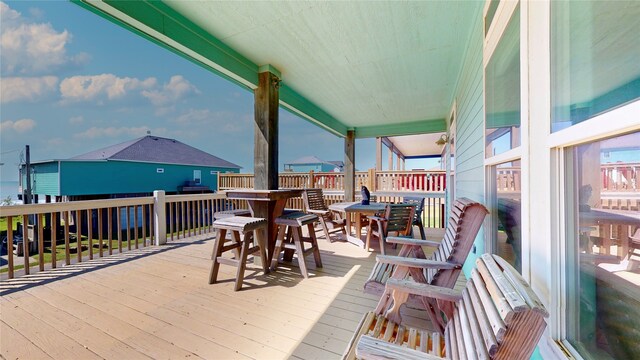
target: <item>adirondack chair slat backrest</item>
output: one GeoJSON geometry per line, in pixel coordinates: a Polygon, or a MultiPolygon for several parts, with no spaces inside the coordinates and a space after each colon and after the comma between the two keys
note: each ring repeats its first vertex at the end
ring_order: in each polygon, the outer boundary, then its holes
{"type": "Polygon", "coordinates": [[[500,257],[484,254],[476,262],[477,266],[463,291],[462,298],[457,304],[452,317],[445,329],[445,338],[451,344],[447,344],[447,358],[510,359],[525,359],[530,357],[546,325],[544,318],[548,317],[548,313],[533,291],[516,271],[500,257]]]}
{"type": "MultiPolygon", "coordinates": [[[[312,210],[316,210],[327,211],[328,208],[324,200],[324,197],[322,189],[306,189],[303,193],[303,198],[305,205],[306,209],[312,210]]],[[[333,215],[329,212],[322,214],[317,214],[320,216],[326,221],[329,222],[333,219],[333,215]]]]}
{"type": "Polygon", "coordinates": [[[414,205],[415,209],[413,224],[415,225],[422,216],[422,214],[424,207],[425,198],[423,197],[404,197],[403,199],[403,203],[406,204],[410,204],[414,205]]]}
{"type": "Polygon", "coordinates": [[[410,204],[391,204],[386,207],[385,217],[387,220],[385,227],[386,233],[393,232],[400,232],[404,234],[409,233],[412,222],[415,210],[414,206],[410,204]]]}
{"type": "MultiPolygon", "coordinates": [[[[442,338],[437,332],[429,333],[400,322],[394,322],[387,317],[376,316],[371,312],[365,315],[363,325],[357,331],[359,337],[356,348],[352,352],[351,343],[345,354],[345,359],[352,359],[351,354],[363,359],[420,359],[427,358],[426,353],[449,359],[529,359],[546,326],[547,311],[531,288],[512,266],[496,255],[484,254],[476,262],[476,267],[482,267],[486,270],[474,270],[452,312],[447,314],[447,323],[442,338]]],[[[420,288],[402,286],[406,280],[389,282],[394,289],[394,300],[403,301],[407,299],[407,291],[418,291],[420,288]]]]}
{"type": "MultiPolygon", "coordinates": [[[[432,256],[432,260],[445,261],[462,265],[465,261],[480,227],[481,227],[485,217],[488,213],[487,209],[481,204],[465,198],[459,198],[452,205],[452,212],[447,224],[444,237],[441,243],[432,256]]],[[[452,287],[459,275],[461,269],[448,270],[444,271],[440,269],[428,269],[425,274],[428,283],[434,285],[446,287],[452,287]]]]}

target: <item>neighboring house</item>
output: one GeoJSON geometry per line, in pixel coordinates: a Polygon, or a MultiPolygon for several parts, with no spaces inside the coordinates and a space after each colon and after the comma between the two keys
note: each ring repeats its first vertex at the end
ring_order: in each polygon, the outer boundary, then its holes
{"type": "MultiPolygon", "coordinates": [[[[68,159],[32,162],[32,194],[59,197],[66,196],[68,200],[76,200],[149,195],[155,190],[164,190],[167,194],[212,192],[217,189],[218,172],[239,172],[240,166],[185,144],[177,140],[148,135],[143,137],[94,151],[68,159]]],[[[21,171],[21,183],[24,187],[26,183],[23,164],[21,171]]]]}
{"type": "Polygon", "coordinates": [[[285,164],[283,169],[288,172],[308,172],[313,170],[315,172],[339,172],[343,171],[344,163],[343,161],[326,161],[322,160],[315,156],[306,156],[285,164]]]}

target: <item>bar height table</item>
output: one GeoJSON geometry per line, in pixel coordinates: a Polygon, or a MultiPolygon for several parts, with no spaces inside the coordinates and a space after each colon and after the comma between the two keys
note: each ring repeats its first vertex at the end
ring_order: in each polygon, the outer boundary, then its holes
{"type": "Polygon", "coordinates": [[[268,262],[270,265],[273,255],[277,234],[277,227],[274,220],[282,214],[288,199],[301,196],[303,190],[298,189],[263,190],[243,189],[229,190],[225,192],[228,199],[247,200],[252,216],[254,217],[267,219],[267,254],[268,262]]]}
{"type": "Polygon", "coordinates": [[[363,205],[359,202],[344,202],[340,203],[336,203],[329,206],[329,209],[333,211],[345,213],[347,224],[346,226],[347,230],[347,241],[356,245],[364,249],[365,244],[361,238],[362,223],[361,222],[361,215],[374,215],[379,212],[384,211],[387,204],[383,203],[375,203],[373,202],[368,205],[363,205]],[[354,217],[356,234],[352,236],[352,217],[354,217]]]}

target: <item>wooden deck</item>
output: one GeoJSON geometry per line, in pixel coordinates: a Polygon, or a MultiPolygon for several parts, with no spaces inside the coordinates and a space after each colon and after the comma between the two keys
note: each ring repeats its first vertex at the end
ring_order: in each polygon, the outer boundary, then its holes
{"type": "MultiPolygon", "coordinates": [[[[249,266],[244,290],[233,292],[234,268],[222,265],[219,284],[207,285],[212,242],[209,234],[159,247],[146,248],[2,282],[0,302],[0,350],[4,359],[72,358],[85,359],[189,358],[320,359],[339,358],[363,314],[376,306],[377,298],[362,293],[362,287],[375,261],[375,255],[347,243],[329,243],[321,238],[320,243],[324,268],[317,271],[309,261],[310,279],[304,280],[296,267],[284,265],[275,273],[263,275],[249,266]]],[[[412,311],[412,322],[423,325],[422,312],[412,311]]]]}

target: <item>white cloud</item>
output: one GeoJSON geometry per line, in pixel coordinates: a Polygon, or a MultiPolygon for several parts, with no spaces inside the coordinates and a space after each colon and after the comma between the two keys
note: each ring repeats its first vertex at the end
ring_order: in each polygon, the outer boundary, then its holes
{"type": "Polygon", "coordinates": [[[181,75],[173,75],[168,83],[165,83],[161,89],[157,90],[146,90],[142,91],[142,95],[150,100],[153,105],[163,107],[173,103],[191,94],[196,94],[200,93],[198,89],[188,81],[181,75]]]}
{"type": "Polygon", "coordinates": [[[75,116],[70,118],[69,121],[70,124],[79,124],[84,122],[84,117],[80,115],[81,116],[75,116]]]}
{"type": "Polygon", "coordinates": [[[12,130],[19,133],[23,133],[28,131],[32,129],[36,126],[36,123],[33,119],[22,119],[14,121],[5,121],[0,124],[0,131],[4,132],[12,130]]]}
{"type": "Polygon", "coordinates": [[[86,54],[71,56],[67,54],[66,47],[71,40],[71,34],[66,30],[60,32],[55,30],[50,23],[30,23],[17,12],[4,3],[0,3],[1,20],[3,24],[0,34],[0,57],[2,71],[7,74],[29,74],[50,73],[56,69],[69,64],[81,64],[89,58],[86,54]]]}
{"type": "Polygon", "coordinates": [[[0,101],[3,103],[26,100],[29,101],[34,101],[48,93],[55,91],[58,82],[58,78],[54,76],[44,76],[40,77],[12,77],[2,78],[0,82],[0,101]]]}
{"type": "Polygon", "coordinates": [[[123,136],[138,137],[146,135],[147,131],[152,131],[153,134],[158,135],[164,134],[168,131],[164,128],[151,129],[145,125],[140,127],[93,127],[83,132],[74,134],[74,138],[83,139],[93,139],[107,137],[116,137],[123,136]]]}
{"type": "Polygon", "coordinates": [[[124,97],[128,92],[140,89],[147,89],[156,86],[156,79],[152,77],[143,80],[127,77],[121,78],[111,74],[100,74],[102,75],[82,76],[74,76],[63,80],[60,84],[60,90],[64,103],[72,102],[94,100],[101,100],[105,98],[111,100],[124,97]]]}

